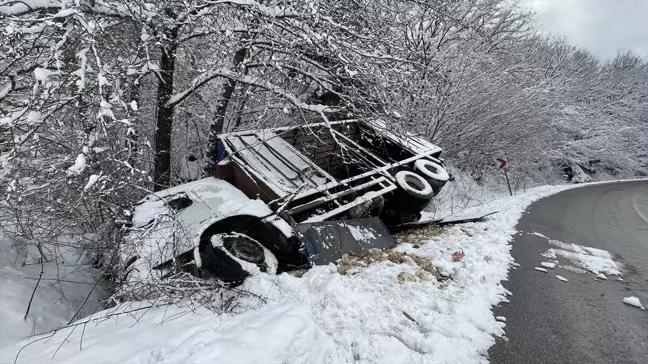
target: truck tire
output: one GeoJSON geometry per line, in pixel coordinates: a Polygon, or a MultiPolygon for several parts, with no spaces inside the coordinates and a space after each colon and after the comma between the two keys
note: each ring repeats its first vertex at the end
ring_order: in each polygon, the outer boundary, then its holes
{"type": "Polygon", "coordinates": [[[424,178],[415,173],[408,171],[401,171],[395,174],[395,177],[398,188],[389,198],[387,202],[386,208],[405,213],[419,213],[427,205],[434,195],[434,191],[432,187],[424,178]]]}
{"type": "Polygon", "coordinates": [[[449,180],[449,176],[445,168],[440,164],[430,160],[424,159],[418,159],[414,164],[414,170],[426,180],[432,187],[435,191],[435,196],[447,182],[449,180]]]}
{"type": "Polygon", "coordinates": [[[276,259],[272,253],[255,240],[244,234],[236,233],[222,233],[209,236],[202,257],[202,267],[212,275],[225,282],[235,284],[239,284],[243,282],[245,278],[251,275],[251,269],[246,263],[254,264],[261,272],[275,273],[277,263],[276,259]],[[221,242],[216,245],[212,242],[215,237],[221,242]]]}

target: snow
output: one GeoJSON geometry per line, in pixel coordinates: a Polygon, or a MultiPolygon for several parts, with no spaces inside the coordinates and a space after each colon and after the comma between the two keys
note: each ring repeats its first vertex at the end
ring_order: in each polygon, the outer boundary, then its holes
{"type": "Polygon", "coordinates": [[[542,234],[537,232],[533,232],[529,234],[534,235],[542,238],[549,239],[549,238],[542,234]]]}
{"type": "Polygon", "coordinates": [[[34,296],[31,308],[26,320],[24,318],[27,305],[36,286],[41,269],[39,261],[40,254],[35,247],[26,247],[15,243],[15,236],[0,232],[0,320],[1,324],[0,335],[0,362],[4,363],[6,359],[14,360],[6,356],[4,347],[17,342],[30,335],[59,327],[68,323],[86,297],[90,296],[77,318],[82,317],[100,309],[99,300],[107,298],[100,285],[94,288],[97,273],[95,269],[83,264],[83,257],[76,249],[70,248],[79,244],[76,240],[82,237],[62,236],[57,239],[61,245],[57,247],[47,245],[43,247],[48,259],[42,266],[44,273],[34,296]],[[54,254],[58,261],[52,259],[54,254]]]}
{"type": "Polygon", "coordinates": [[[43,83],[46,83],[51,75],[55,74],[55,72],[47,69],[41,68],[35,68],[34,71],[35,79],[43,83]]]}
{"type": "Polygon", "coordinates": [[[87,191],[92,188],[93,185],[99,180],[100,176],[101,175],[94,174],[90,176],[86,185],[84,188],[84,191],[87,191]]]}
{"type": "Polygon", "coordinates": [[[538,267],[533,268],[537,271],[538,271],[546,273],[548,272],[547,269],[539,267],[538,267]]]}
{"type": "Polygon", "coordinates": [[[605,250],[574,244],[565,243],[561,241],[549,238],[548,242],[559,248],[552,248],[546,251],[542,256],[554,258],[558,256],[564,257],[573,263],[595,274],[604,273],[610,275],[621,275],[621,267],[612,259],[612,255],[605,250]]]}
{"type": "Polygon", "coordinates": [[[3,5],[8,4],[5,6],[0,6],[0,13],[3,13],[7,15],[19,14],[28,10],[31,8],[43,8],[50,7],[57,8],[61,6],[60,2],[55,0],[27,0],[29,1],[11,2],[5,2],[7,1],[0,2],[3,5]]]}
{"type": "Polygon", "coordinates": [[[556,267],[556,263],[548,262],[541,262],[540,265],[545,268],[549,268],[554,269],[556,267]]]}
{"type": "Polygon", "coordinates": [[[556,278],[564,282],[567,282],[568,281],[565,277],[558,275],[556,275],[556,278]]]}
{"type": "Polygon", "coordinates": [[[360,226],[346,225],[354,239],[358,241],[362,241],[362,242],[373,239],[376,239],[376,235],[373,233],[377,233],[374,230],[366,227],[360,226]]]}
{"type": "Polygon", "coordinates": [[[623,303],[639,308],[644,311],[644,307],[641,303],[639,299],[639,298],[632,296],[628,297],[626,297],[623,299],[623,303]]]}
{"type": "Polygon", "coordinates": [[[138,111],[138,105],[136,101],[134,99],[130,104],[130,108],[134,111],[138,111]]]}
{"type": "MultiPolygon", "coordinates": [[[[83,321],[89,324],[63,330],[50,339],[46,344],[36,343],[37,350],[23,350],[16,363],[95,363],[99,360],[103,362],[122,363],[214,363],[222,362],[251,363],[313,363],[336,362],[334,341],[317,326],[309,307],[302,305],[268,305],[257,310],[234,316],[227,315],[217,316],[204,309],[198,309],[194,312],[178,306],[153,308],[148,311],[103,318],[107,315],[120,312],[114,309],[98,313],[83,321]],[[149,335],[137,335],[136,332],[147,332],[149,335]],[[65,337],[70,334],[68,342],[64,343],[65,337]],[[54,355],[60,345],[60,350],[54,355]]],[[[12,363],[15,357],[15,351],[2,352],[2,363],[12,363]]]]}
{"type": "Polygon", "coordinates": [[[77,157],[75,160],[75,164],[68,168],[68,175],[72,175],[79,174],[85,169],[86,165],[86,158],[85,154],[81,153],[77,157]]]}
{"type": "Polygon", "coordinates": [[[446,182],[449,178],[448,172],[439,164],[435,162],[425,159],[420,159],[414,162],[414,169],[433,179],[437,181],[441,181],[446,182]]]}
{"type": "Polygon", "coordinates": [[[426,195],[430,194],[434,191],[431,186],[427,181],[417,174],[413,172],[407,171],[400,171],[394,176],[399,187],[413,192],[417,194],[421,194],[426,195]],[[406,180],[406,176],[409,176],[417,180],[422,184],[423,188],[419,188],[418,186],[411,184],[406,180]]]}
{"type": "Polygon", "coordinates": [[[574,174],[571,180],[572,183],[584,183],[592,181],[592,178],[583,171],[582,168],[576,165],[572,165],[572,170],[574,174]]]}
{"type": "MultiPolygon", "coordinates": [[[[541,254],[543,257],[555,259],[559,256],[563,257],[575,264],[595,274],[600,274],[604,277],[603,273],[614,275],[621,275],[621,267],[614,261],[611,253],[605,250],[580,245],[572,243],[566,243],[559,240],[548,238],[540,233],[532,233],[533,235],[540,236],[547,239],[549,244],[558,247],[549,249],[541,254]]],[[[579,267],[563,266],[563,268],[576,272],[582,271],[579,267]]],[[[545,267],[554,268],[545,265],[544,262],[540,264],[545,267]]]]}
{"type": "Polygon", "coordinates": [[[36,111],[29,111],[28,116],[27,114],[27,119],[30,125],[36,125],[42,123],[43,120],[42,115],[40,112],[36,111]]]}
{"type": "Polygon", "coordinates": [[[10,84],[8,84],[4,87],[0,87],[0,99],[2,99],[6,97],[12,89],[12,85],[10,84]]]}
{"type": "Polygon", "coordinates": [[[605,280],[608,278],[602,273],[598,273],[596,277],[603,280],[605,280]]]}
{"type": "MultiPolygon", "coordinates": [[[[501,212],[489,221],[447,227],[442,235],[432,237],[420,245],[400,244],[395,250],[427,259],[450,277],[446,281],[424,280],[400,284],[397,277],[405,273],[416,276],[421,268],[413,262],[398,264],[388,261],[377,262],[358,269],[353,274],[341,275],[333,265],[313,267],[299,278],[289,274],[273,275],[262,273],[250,277],[240,288],[263,298],[265,302],[244,298],[240,303],[243,313],[220,315],[201,309],[193,310],[175,306],[155,308],[79,327],[71,334],[72,328],[62,330],[53,337],[24,348],[17,363],[92,362],[99,358],[108,363],[184,363],[189,362],[338,363],[342,362],[437,363],[487,363],[487,350],[504,332],[505,323],[493,316],[492,305],[505,301],[509,293],[501,284],[513,262],[509,242],[516,231],[515,226],[526,206],[537,199],[559,191],[565,187],[542,187],[510,198],[494,201],[478,209],[496,209],[501,212]],[[452,252],[463,251],[465,256],[461,262],[452,262],[452,252]],[[472,237],[462,232],[462,227],[476,232],[472,237]],[[83,350],[79,350],[81,334],[83,337],[83,350]],[[50,359],[63,342],[55,359],[50,359]]],[[[2,360],[11,362],[24,343],[2,349],[2,360]]],[[[95,314],[96,319],[114,310],[95,314]]]]}
{"type": "Polygon", "coordinates": [[[61,10],[54,15],[53,17],[56,18],[60,18],[65,17],[76,14],[78,13],[76,9],[72,8],[67,8],[69,9],[65,9],[61,10]]]}

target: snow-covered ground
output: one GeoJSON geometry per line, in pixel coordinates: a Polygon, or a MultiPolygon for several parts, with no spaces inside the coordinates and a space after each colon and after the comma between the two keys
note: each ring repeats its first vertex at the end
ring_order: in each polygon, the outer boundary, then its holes
{"type": "MultiPolygon", "coordinates": [[[[101,285],[94,286],[97,281],[97,273],[95,269],[83,264],[84,258],[74,247],[74,236],[61,236],[59,246],[42,246],[48,261],[41,264],[39,259],[40,254],[35,247],[21,248],[19,244],[14,244],[13,237],[0,232],[0,346],[4,347],[22,340],[28,336],[65,325],[74,318],[79,319],[101,308],[100,301],[106,298],[101,285]],[[29,314],[25,317],[30,300],[32,300],[29,314]],[[38,283],[38,287],[32,299],[32,293],[38,283]],[[43,274],[39,283],[38,281],[42,268],[43,274]],[[82,308],[76,316],[77,310],[84,304],[82,308]]],[[[4,363],[4,348],[1,348],[0,354],[4,363]]]]}
{"type": "MultiPolygon", "coordinates": [[[[491,306],[505,300],[508,293],[501,285],[512,262],[510,240],[517,222],[528,205],[538,199],[565,189],[571,186],[547,186],[533,189],[513,197],[502,198],[465,212],[499,210],[486,221],[453,226],[422,244],[401,244],[395,250],[429,259],[447,279],[438,281],[433,275],[423,274],[419,265],[408,258],[399,264],[386,260],[370,264],[343,275],[333,265],[316,267],[301,276],[260,274],[247,280],[243,288],[265,298],[263,303],[258,300],[244,299],[241,304],[248,309],[238,314],[217,315],[206,310],[191,310],[179,306],[153,308],[116,315],[122,307],[103,311],[80,321],[82,324],[1,348],[0,362],[13,362],[22,347],[17,363],[51,362],[70,363],[102,362],[109,363],[186,363],[190,362],[293,363],[389,362],[394,363],[432,362],[437,363],[487,363],[486,351],[504,331],[505,323],[492,315],[491,306]],[[454,261],[457,252],[464,252],[462,260],[454,261]]],[[[130,310],[141,303],[128,305],[130,310]]]]}

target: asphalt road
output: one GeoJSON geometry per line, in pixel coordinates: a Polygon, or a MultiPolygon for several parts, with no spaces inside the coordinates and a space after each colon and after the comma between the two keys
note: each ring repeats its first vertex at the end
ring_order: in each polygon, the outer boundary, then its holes
{"type": "Polygon", "coordinates": [[[541,200],[531,205],[517,227],[519,233],[514,237],[512,254],[519,267],[510,271],[509,280],[503,285],[514,294],[509,297],[510,302],[494,308],[496,315],[506,317],[506,340],[501,340],[488,351],[492,363],[616,363],[635,363],[648,364],[648,182],[636,181],[592,186],[569,190],[541,200]],[[528,234],[532,232],[539,232],[548,238],[609,251],[621,268],[623,282],[609,275],[607,280],[596,279],[594,274],[565,269],[579,264],[558,256],[559,266],[545,273],[534,270],[543,261],[551,261],[540,254],[553,247],[546,238],[528,234]],[[623,297],[637,296],[646,307],[645,311],[622,303],[623,297]],[[567,282],[560,281],[556,275],[568,278],[567,282]]]}

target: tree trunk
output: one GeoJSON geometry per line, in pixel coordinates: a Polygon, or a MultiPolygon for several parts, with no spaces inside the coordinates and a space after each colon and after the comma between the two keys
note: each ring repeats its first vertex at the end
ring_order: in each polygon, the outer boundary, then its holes
{"type": "Polygon", "coordinates": [[[169,187],[170,183],[171,151],[171,141],[174,113],[174,106],[168,105],[168,102],[173,93],[174,87],[175,58],[177,46],[174,42],[177,36],[177,32],[174,32],[168,37],[173,41],[162,48],[159,74],[160,76],[157,93],[157,119],[155,139],[155,157],[154,180],[154,191],[158,191],[169,187]]]}
{"type": "MultiPolygon", "coordinates": [[[[217,136],[223,132],[226,114],[232,95],[238,82],[230,77],[224,84],[223,92],[216,111],[214,115],[214,119],[211,125],[209,134],[205,167],[203,171],[203,176],[210,176],[214,174],[216,165],[218,163],[217,136]]],[[[239,66],[244,60],[248,51],[248,47],[244,47],[237,50],[234,56],[232,69],[236,71],[239,66]]]]}

